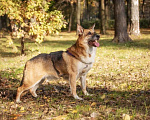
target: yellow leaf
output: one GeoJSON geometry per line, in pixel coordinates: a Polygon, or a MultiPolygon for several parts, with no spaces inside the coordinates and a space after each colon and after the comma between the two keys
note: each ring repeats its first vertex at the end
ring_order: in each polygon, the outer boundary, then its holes
{"type": "Polygon", "coordinates": [[[24,111],[19,111],[22,112],[26,112],[24,111]]]}
{"type": "Polygon", "coordinates": [[[76,102],[71,102],[71,104],[74,104],[76,102]]]}
{"type": "Polygon", "coordinates": [[[13,119],[15,120],[19,117],[15,117],[13,119]]]}
{"type": "Polygon", "coordinates": [[[44,95],[43,99],[47,99],[46,95],[45,97],[44,95]]]}
{"type": "Polygon", "coordinates": [[[94,102],[90,105],[93,106],[94,106],[98,103],[94,102]]]}
{"type": "Polygon", "coordinates": [[[11,104],[14,104],[14,102],[11,102],[11,104]]]}
{"type": "Polygon", "coordinates": [[[107,99],[103,101],[106,103],[108,103],[110,101],[107,99]]]}
{"type": "Polygon", "coordinates": [[[101,97],[102,100],[106,98],[106,95],[104,93],[101,97]]]}
{"type": "Polygon", "coordinates": [[[73,110],[72,113],[77,113],[77,110],[73,110]]]}
{"type": "Polygon", "coordinates": [[[55,117],[52,119],[57,120],[66,120],[67,116],[68,115],[62,115],[60,116],[55,117]]]}
{"type": "Polygon", "coordinates": [[[127,114],[123,114],[122,117],[123,115],[123,120],[130,120],[130,116],[127,114]]]}
{"type": "Polygon", "coordinates": [[[9,110],[5,109],[4,112],[5,112],[9,110]]]}
{"type": "Polygon", "coordinates": [[[127,85],[127,83],[122,83],[124,84],[120,84],[121,89],[125,88],[127,85]]]}
{"type": "Polygon", "coordinates": [[[21,107],[20,110],[24,110],[24,107],[21,107]]]}

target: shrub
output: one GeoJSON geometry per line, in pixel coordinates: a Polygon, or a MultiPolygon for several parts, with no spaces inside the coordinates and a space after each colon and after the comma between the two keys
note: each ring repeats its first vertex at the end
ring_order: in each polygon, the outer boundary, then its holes
{"type": "Polygon", "coordinates": [[[140,19],[140,28],[150,28],[150,20],[146,19],[140,19]]]}

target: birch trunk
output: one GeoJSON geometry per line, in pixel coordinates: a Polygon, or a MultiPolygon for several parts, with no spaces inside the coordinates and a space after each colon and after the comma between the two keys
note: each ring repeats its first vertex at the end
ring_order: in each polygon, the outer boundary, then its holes
{"type": "Polygon", "coordinates": [[[131,0],[131,28],[130,33],[137,36],[140,35],[139,21],[139,0],[131,0]]]}

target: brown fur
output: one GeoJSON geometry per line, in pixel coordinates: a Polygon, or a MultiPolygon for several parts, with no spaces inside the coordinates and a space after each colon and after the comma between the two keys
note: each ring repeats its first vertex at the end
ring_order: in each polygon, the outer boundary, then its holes
{"type": "MultiPolygon", "coordinates": [[[[36,56],[28,61],[27,62],[25,66],[23,74],[23,78],[20,86],[17,90],[16,102],[20,102],[20,97],[23,92],[27,90],[30,90],[31,94],[35,97],[37,97],[36,92],[36,90],[41,83],[46,79],[44,78],[53,79],[58,79],[61,77],[66,78],[69,80],[71,91],[72,94],[75,99],[81,99],[76,93],[76,81],[79,77],[81,81],[82,90],[85,95],[89,95],[88,94],[86,90],[86,80],[85,80],[87,72],[89,71],[92,66],[94,57],[95,57],[95,52],[96,52],[94,47],[89,45],[88,41],[95,41],[99,39],[99,35],[95,34],[94,31],[94,26],[90,29],[84,30],[79,24],[78,26],[79,36],[75,44],[68,48],[67,51],[68,52],[64,51],[53,52],[49,54],[41,54],[36,56]]],[[[94,42],[93,43],[95,46],[94,42]]]]}

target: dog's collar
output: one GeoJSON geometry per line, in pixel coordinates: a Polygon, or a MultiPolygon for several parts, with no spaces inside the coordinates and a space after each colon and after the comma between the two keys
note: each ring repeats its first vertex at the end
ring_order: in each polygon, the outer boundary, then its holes
{"type": "Polygon", "coordinates": [[[74,55],[67,50],[66,53],[70,55],[71,56],[76,58],[74,55]]]}
{"type": "Polygon", "coordinates": [[[81,62],[85,64],[92,64],[92,62],[88,63],[85,62],[75,56],[67,50],[66,53],[75,58],[81,62]]]}

